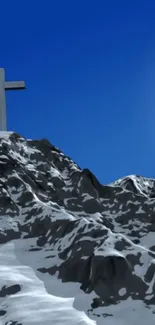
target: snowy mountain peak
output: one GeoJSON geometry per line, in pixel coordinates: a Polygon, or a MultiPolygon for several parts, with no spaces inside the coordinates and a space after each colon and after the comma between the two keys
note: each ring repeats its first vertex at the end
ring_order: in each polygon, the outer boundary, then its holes
{"type": "Polygon", "coordinates": [[[155,318],[155,247],[154,243],[155,223],[155,207],[154,180],[132,175],[121,179],[109,185],[101,185],[95,176],[87,169],[83,170],[68,157],[57,148],[44,139],[39,141],[28,140],[12,132],[0,132],[0,277],[0,325],[48,325],[55,324],[78,325],[91,324],[96,325],[132,324],[153,325],[155,318]]]}
{"type": "Polygon", "coordinates": [[[111,184],[111,186],[119,186],[124,189],[138,194],[146,197],[155,199],[155,180],[150,178],[143,177],[138,175],[129,175],[129,176],[119,179],[111,184]]]}

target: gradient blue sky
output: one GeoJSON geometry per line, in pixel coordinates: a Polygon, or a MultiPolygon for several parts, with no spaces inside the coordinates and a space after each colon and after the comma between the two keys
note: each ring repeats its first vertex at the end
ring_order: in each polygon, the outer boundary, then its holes
{"type": "Polygon", "coordinates": [[[118,1],[114,0],[103,1],[55,1],[51,0],[39,1],[14,1],[1,2],[0,39],[0,66],[5,67],[7,80],[24,79],[27,85],[27,91],[7,93],[8,128],[21,134],[26,137],[35,139],[47,138],[55,145],[61,149],[82,167],[90,168],[96,175],[102,183],[108,183],[122,176],[130,174],[138,174],[149,177],[155,177],[155,1],[143,0],[118,1]]]}

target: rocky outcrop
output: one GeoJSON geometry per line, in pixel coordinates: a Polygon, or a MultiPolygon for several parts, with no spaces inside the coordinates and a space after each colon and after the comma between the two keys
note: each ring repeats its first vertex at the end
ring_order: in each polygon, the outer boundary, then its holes
{"type": "MultiPolygon", "coordinates": [[[[150,313],[153,313],[152,308],[155,303],[155,284],[154,280],[155,268],[155,247],[154,243],[155,221],[155,181],[138,176],[129,176],[108,185],[101,185],[95,176],[87,169],[82,170],[68,157],[46,140],[34,141],[25,139],[14,133],[6,133],[5,135],[1,134],[0,143],[0,244],[2,245],[13,241],[18,246],[23,247],[23,253],[29,254],[25,262],[29,266],[36,258],[36,273],[55,275],[64,282],[78,282],[85,293],[89,294],[94,292],[98,298],[92,302],[92,308],[116,305],[129,299],[133,301],[140,301],[144,304],[144,308],[150,308],[150,313]]],[[[11,292],[15,295],[20,289],[20,284],[14,284],[10,289],[3,285],[0,289],[0,297],[6,296],[11,292]]],[[[5,316],[5,312],[1,309],[0,317],[5,316]]]]}

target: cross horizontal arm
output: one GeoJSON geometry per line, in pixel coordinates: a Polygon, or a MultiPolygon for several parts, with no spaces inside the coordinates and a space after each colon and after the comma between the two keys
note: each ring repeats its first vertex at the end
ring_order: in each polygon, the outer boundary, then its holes
{"type": "Polygon", "coordinates": [[[11,82],[5,82],[5,90],[17,90],[24,89],[26,88],[25,83],[24,81],[15,81],[11,82]]]}

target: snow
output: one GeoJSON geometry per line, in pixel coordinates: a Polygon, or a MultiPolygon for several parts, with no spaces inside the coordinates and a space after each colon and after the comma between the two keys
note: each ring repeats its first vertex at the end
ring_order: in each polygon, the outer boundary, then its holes
{"type": "Polygon", "coordinates": [[[1,263],[0,272],[0,286],[10,286],[16,283],[20,285],[21,289],[19,292],[14,295],[9,295],[4,299],[0,297],[0,310],[4,310],[7,309],[7,313],[3,316],[1,316],[1,325],[3,325],[12,320],[20,322],[25,325],[44,325],[42,324],[50,325],[54,324],[61,325],[94,325],[97,323],[90,319],[85,313],[74,308],[74,297],[65,297],[59,296],[59,287],[58,280],[54,276],[52,277],[48,276],[48,283],[46,280],[46,286],[49,288],[56,288],[56,295],[48,292],[43,281],[38,278],[32,267],[21,264],[18,259],[15,244],[12,240],[10,244],[0,245],[0,259],[1,263]]]}
{"type": "Polygon", "coordinates": [[[127,291],[126,292],[126,288],[121,288],[118,293],[119,293],[120,296],[124,296],[125,295],[127,291]]]}
{"type": "MultiPolygon", "coordinates": [[[[99,315],[102,313],[103,316],[104,314],[106,318],[105,321],[105,325],[146,325],[146,324],[150,325],[154,325],[155,321],[155,306],[149,306],[149,308],[145,308],[145,306],[142,301],[138,300],[133,301],[131,298],[129,298],[119,303],[121,304],[114,305],[107,307],[104,308],[104,313],[101,307],[97,309],[97,313],[95,314],[99,315]],[[150,310],[151,308],[152,315],[152,319],[150,316],[150,310]]],[[[98,324],[100,325],[104,325],[104,321],[102,318],[102,323],[98,324]]]]}
{"type": "MultiPolygon", "coordinates": [[[[0,272],[0,287],[9,286],[17,284],[20,285],[20,291],[15,294],[9,295],[4,298],[0,298],[0,311],[5,310],[8,312],[3,316],[1,316],[1,325],[5,325],[9,321],[17,321],[24,325],[56,325],[103,325],[105,320],[105,325],[138,325],[140,320],[140,325],[154,325],[154,319],[155,307],[150,305],[148,310],[141,301],[133,301],[130,298],[116,305],[112,305],[104,308],[99,307],[93,312],[90,305],[90,302],[95,295],[94,293],[87,295],[80,289],[78,284],[72,283],[63,283],[54,276],[37,272],[38,265],[37,261],[40,259],[39,252],[35,252],[35,257],[27,252],[24,257],[23,249],[26,244],[26,239],[23,245],[21,239],[20,242],[16,241],[12,241],[4,245],[0,245],[0,259],[1,263],[0,272]],[[152,310],[152,318],[150,318],[150,309],[152,310]],[[38,259],[36,257],[36,253],[38,253],[38,259]]],[[[122,288],[118,293],[122,298],[126,293],[126,289],[122,288]]]]}
{"type": "Polygon", "coordinates": [[[9,139],[10,135],[11,135],[15,132],[9,131],[10,132],[6,131],[0,131],[0,138],[8,140],[6,139],[9,139]]]}

